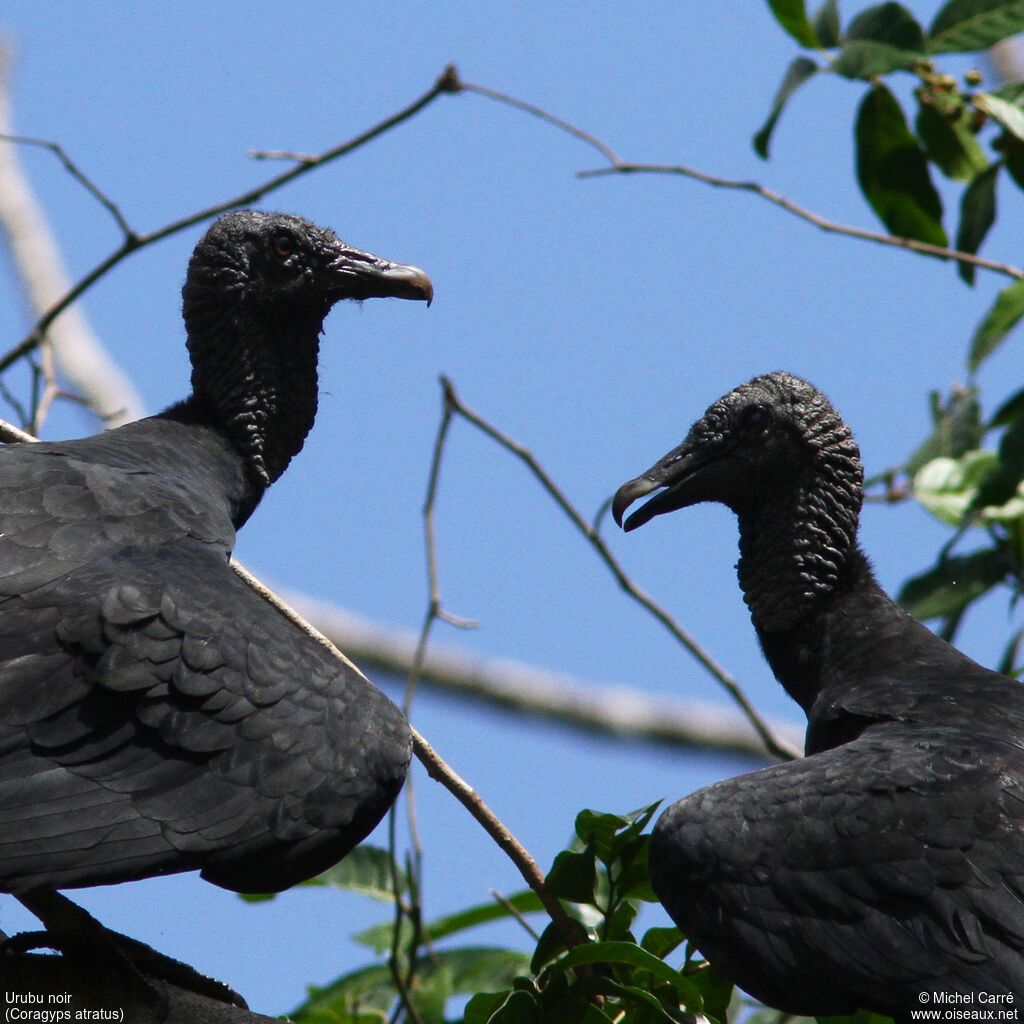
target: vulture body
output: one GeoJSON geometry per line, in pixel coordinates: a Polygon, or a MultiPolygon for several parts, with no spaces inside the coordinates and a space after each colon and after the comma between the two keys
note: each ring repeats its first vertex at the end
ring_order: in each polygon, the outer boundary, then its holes
{"type": "Polygon", "coordinates": [[[0,890],[20,895],[198,869],[210,882],[236,891],[273,892],[315,875],[343,857],[373,829],[402,787],[410,755],[409,729],[399,710],[358,672],[335,659],[241,582],[228,565],[236,532],[302,445],[316,412],[318,337],[328,310],[337,300],[389,296],[430,300],[430,281],[419,269],[390,263],[342,243],[334,233],[289,215],[242,211],[218,219],[195,248],[182,294],[193,373],[191,397],[161,414],[91,438],[0,447],[0,890]]]}
{"type": "Polygon", "coordinates": [[[671,916],[705,956],[746,990],[771,1006],[800,1015],[828,1015],[870,1010],[910,1021],[909,1012],[941,1001],[1003,1003],[1024,997],[1024,687],[1017,681],[981,667],[911,618],[881,590],[856,540],[863,479],[858,449],[848,428],[821,392],[792,374],[776,373],[753,379],[712,404],[681,445],[616,493],[616,521],[637,498],[659,491],[624,523],[628,531],[663,513],[705,501],[723,502],[737,514],[740,534],[739,579],[762,649],[775,675],[807,714],[806,757],[710,785],[667,808],[654,829],[649,856],[654,889],[671,916]]]}

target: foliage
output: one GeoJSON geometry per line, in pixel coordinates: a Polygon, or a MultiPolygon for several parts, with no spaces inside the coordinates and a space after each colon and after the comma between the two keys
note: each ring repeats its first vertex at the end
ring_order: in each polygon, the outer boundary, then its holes
{"type": "MultiPolygon", "coordinates": [[[[862,193],[889,233],[944,248],[950,243],[936,178],[961,191],[954,246],[957,251],[977,255],[996,218],[999,181],[1024,189],[1024,81],[981,90],[982,74],[969,70],[961,82],[936,66],[942,57],[985,49],[1024,30],[1024,4],[1019,0],[948,0],[926,29],[903,4],[888,2],[867,7],[842,28],[837,4],[830,0],[810,16],[801,0],[767,0],[778,23],[800,46],[814,54],[797,56],[786,71],[765,123],[753,138],[756,151],[767,159],[772,135],[786,105],[799,88],[816,76],[831,74],[867,84],[854,124],[857,180],[862,193]],[[896,90],[881,80],[893,75],[913,76],[913,121],[905,114],[896,90]]],[[[932,395],[934,431],[903,464],[884,475],[889,501],[909,493],[954,531],[934,565],[907,582],[900,595],[901,602],[920,619],[942,619],[942,633],[950,639],[973,602],[996,588],[1006,587],[1016,599],[1024,582],[1024,391],[1018,392],[986,423],[982,418],[976,374],[1024,316],[1024,280],[1005,286],[980,322],[967,348],[965,366],[969,386],[944,401],[932,395]],[[966,537],[975,544],[966,554],[952,552],[966,537]],[[1001,433],[994,449],[982,446],[996,433],[1001,433]],[[893,487],[900,475],[908,479],[905,489],[893,487]]],[[[1000,668],[1013,673],[1022,633],[1016,631],[1007,642],[1000,668]]],[[[956,269],[965,283],[973,286],[977,267],[959,260],[956,269]]]]}
{"type": "MultiPolygon", "coordinates": [[[[529,889],[422,925],[406,912],[355,936],[355,940],[388,959],[345,974],[323,988],[311,989],[308,999],[289,1016],[297,1024],[370,1024],[395,1019],[437,1024],[460,1020],[467,1024],[539,1024],[572,1021],[593,1024],[613,1020],[629,1024],[655,1024],[692,1020],[687,1014],[704,1014],[709,1021],[726,1024],[734,987],[687,948],[678,970],[665,962],[685,941],[677,928],[649,927],[638,940],[633,930],[641,904],[655,902],[647,866],[648,835],[643,834],[658,805],[648,806],[626,816],[583,810],[576,819],[573,843],[556,856],[546,881],[579,926],[580,943],[571,949],[553,922],[538,933],[529,930],[535,947],[532,956],[507,947],[461,945],[462,934],[480,925],[514,917],[529,929],[528,919],[544,911],[539,897],[529,889]],[[459,1008],[459,997],[471,997],[459,1008]]],[[[408,909],[417,901],[412,871],[397,871],[388,851],[364,846],[348,857],[345,871],[334,869],[306,884],[360,892],[408,909]]]]}

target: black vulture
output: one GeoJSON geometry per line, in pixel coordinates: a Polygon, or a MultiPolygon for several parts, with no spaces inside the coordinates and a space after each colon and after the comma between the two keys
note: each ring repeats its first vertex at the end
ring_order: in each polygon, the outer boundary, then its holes
{"type": "Polygon", "coordinates": [[[616,521],[637,498],[658,492],[626,520],[625,530],[636,529],[655,516],[701,502],[721,502],[737,514],[740,536],[739,581],[765,656],[778,680],[807,714],[806,757],[713,784],[675,803],[659,818],[651,839],[650,864],[654,889],[672,918],[711,962],[764,1003],[795,1014],[826,1015],[871,1010],[903,1018],[925,1006],[974,1005],[993,1009],[1024,996],[1024,687],[1016,680],[985,669],[927,630],[884,594],[856,540],[864,474],[852,433],[820,391],[794,375],[774,372],[745,384],[713,403],[680,445],[614,496],[616,521]]]}
{"type": "Polygon", "coordinates": [[[424,272],[351,248],[330,231],[291,215],[240,210],[216,220],[195,248],[181,294],[193,377],[190,397],[155,416],[86,439],[5,445],[0,451],[0,890],[24,897],[58,889],[120,882],[197,868],[212,883],[235,891],[275,892],[323,871],[364,839],[389,808],[403,784],[410,756],[410,732],[403,714],[356,669],[342,664],[243,583],[228,566],[236,533],[303,444],[316,413],[318,343],[325,316],[337,300],[389,296],[430,301],[433,288],[424,272]]]}

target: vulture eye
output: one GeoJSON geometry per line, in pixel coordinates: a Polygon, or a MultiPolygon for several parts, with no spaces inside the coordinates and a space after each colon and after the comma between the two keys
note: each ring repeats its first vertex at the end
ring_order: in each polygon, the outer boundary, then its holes
{"type": "Polygon", "coordinates": [[[274,252],[281,258],[286,258],[291,255],[295,248],[293,239],[288,234],[280,233],[274,236],[272,244],[274,252]]]}
{"type": "Polygon", "coordinates": [[[764,434],[771,425],[772,417],[770,412],[762,405],[756,404],[748,407],[742,411],[740,419],[741,428],[748,434],[764,434]]]}

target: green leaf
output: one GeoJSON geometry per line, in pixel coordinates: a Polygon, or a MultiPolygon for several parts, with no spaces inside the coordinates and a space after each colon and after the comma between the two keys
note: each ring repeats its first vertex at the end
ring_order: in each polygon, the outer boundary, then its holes
{"type": "Polygon", "coordinates": [[[704,1005],[705,1014],[725,1024],[728,1020],[728,1008],[733,996],[734,987],[732,981],[726,977],[710,964],[705,962],[693,968],[688,968],[686,975],[687,979],[694,983],[701,995],[704,1005]]]}
{"type": "Polygon", "coordinates": [[[1016,138],[1024,142],[1024,113],[1019,106],[991,93],[977,93],[971,98],[974,105],[983,112],[991,117],[1016,138]]]}
{"type": "Polygon", "coordinates": [[[464,1011],[463,1024],[488,1024],[495,1012],[504,1004],[512,993],[506,992],[498,993],[478,993],[469,1000],[464,1011]]]}
{"type": "Polygon", "coordinates": [[[776,124],[788,100],[798,88],[819,70],[817,64],[808,58],[800,56],[792,61],[775,96],[769,116],[753,139],[754,150],[764,159],[768,159],[770,139],[776,124]]]}
{"type": "Polygon", "coordinates": [[[942,403],[937,393],[931,393],[933,431],[908,460],[904,468],[907,474],[913,476],[926,464],[939,457],[955,459],[980,447],[983,434],[977,388],[956,389],[946,404],[942,403]]]}
{"type": "MultiPolygon", "coordinates": [[[[996,218],[996,182],[1001,163],[996,162],[976,176],[965,191],[961,203],[961,215],[956,240],[956,247],[959,251],[976,254],[996,218]]],[[[976,267],[961,260],[958,264],[958,272],[966,284],[973,285],[976,267]]]]}
{"type": "Polygon", "coordinates": [[[1001,674],[1013,676],[1019,671],[1018,656],[1022,640],[1024,636],[1024,626],[1014,633],[1007,645],[996,669],[1001,674]]]}
{"type": "Polygon", "coordinates": [[[509,989],[516,977],[529,971],[529,956],[524,953],[499,947],[478,947],[472,946],[435,951],[424,957],[418,971],[420,977],[429,976],[433,971],[442,970],[447,973],[452,994],[461,994],[509,989]]]}
{"type": "Polygon", "coordinates": [[[993,415],[989,423],[990,427],[1006,426],[1024,415],[1024,388],[1016,392],[1001,405],[993,415]]]}
{"type": "Polygon", "coordinates": [[[988,161],[975,135],[970,128],[970,112],[965,108],[959,112],[940,109],[931,98],[931,94],[922,91],[918,93],[919,107],[915,125],[918,135],[925,146],[928,155],[948,178],[959,181],[971,181],[988,166],[988,161]]]}
{"type": "MultiPolygon", "coordinates": [[[[420,961],[417,971],[417,982],[413,994],[417,1009],[425,1020],[442,1021],[445,1002],[454,995],[509,989],[516,977],[528,971],[529,959],[524,953],[494,947],[466,947],[433,952],[420,961]]],[[[345,1020],[354,1008],[388,1010],[397,996],[392,971],[385,965],[379,964],[353,972],[338,979],[325,988],[312,990],[310,998],[289,1016],[298,1024],[318,1024],[345,1020]]]]}
{"type": "MultiPolygon", "coordinates": [[[[589,997],[601,996],[613,999],[626,1004],[638,1004],[643,1012],[642,1020],[647,1024],[654,1022],[661,1024],[676,1024],[678,1018],[668,1013],[654,994],[640,986],[622,984],[610,978],[593,975],[580,980],[577,988],[589,997]]],[[[624,1019],[632,1021],[637,1018],[631,1013],[624,1019]]]]}
{"type": "Polygon", "coordinates": [[[567,949],[561,929],[552,922],[543,931],[537,943],[531,961],[530,968],[531,974],[538,975],[546,965],[567,949]]]}
{"type": "Polygon", "coordinates": [[[300,884],[304,886],[326,886],[360,893],[382,902],[394,902],[394,884],[396,873],[400,891],[404,891],[407,884],[405,872],[392,864],[392,859],[387,850],[364,844],[357,847],[341,861],[325,872],[300,884]]]}
{"type": "Polygon", "coordinates": [[[1020,190],[1024,190],[1024,144],[1015,138],[1007,135],[1002,141],[1003,160],[1012,179],[1020,190]]]}
{"type": "Polygon", "coordinates": [[[931,53],[972,52],[987,49],[1004,39],[1024,31],[1024,0],[950,0],[936,15],[929,31],[928,47],[931,53]]]}
{"type": "Polygon", "coordinates": [[[912,13],[903,5],[893,2],[886,2],[867,8],[855,17],[848,26],[846,33],[846,40],[868,40],[889,45],[902,50],[923,54],[925,47],[924,31],[912,13]]]}
{"type": "Polygon", "coordinates": [[[525,991],[519,990],[510,993],[502,1005],[488,1019],[488,1024],[542,1024],[539,1009],[533,996],[525,991]]]}
{"type": "Polygon", "coordinates": [[[648,856],[650,837],[646,835],[633,837],[622,849],[618,858],[618,866],[615,875],[616,892],[622,897],[650,902],[657,902],[657,898],[651,886],[648,856]]]}
{"type": "Polygon", "coordinates": [[[947,525],[958,527],[962,525],[982,481],[999,461],[995,452],[984,450],[975,450],[957,458],[939,457],[927,463],[915,474],[912,483],[915,498],[931,513],[947,525]]]}
{"type": "Polygon", "coordinates": [[[643,831],[659,805],[659,801],[624,815],[584,810],[578,814],[575,823],[576,836],[605,864],[611,863],[629,843],[643,831]]]}
{"type": "Polygon", "coordinates": [[[842,45],[841,51],[831,66],[832,71],[848,79],[869,81],[876,77],[898,70],[908,69],[923,56],[920,52],[904,50],[889,44],[867,40],[847,40],[842,45]]]}
{"type": "Polygon", "coordinates": [[[357,970],[339,978],[326,987],[311,987],[308,999],[289,1014],[288,1018],[298,1024],[324,1024],[353,1019],[350,1015],[357,1010],[361,1013],[378,1010],[385,1013],[394,1002],[395,994],[393,979],[387,965],[379,964],[357,970]]]}
{"type": "Polygon", "coordinates": [[[547,882],[552,891],[561,898],[578,903],[592,903],[597,882],[596,867],[593,854],[586,852],[561,851],[557,854],[552,867],[547,876],[547,882]]]}
{"type": "Polygon", "coordinates": [[[652,927],[646,931],[641,941],[641,947],[663,960],[668,954],[672,952],[684,941],[684,937],[679,929],[675,927],[652,927]]]}
{"type": "Polygon", "coordinates": [[[776,20],[785,31],[797,42],[804,47],[815,48],[819,45],[813,28],[807,16],[803,0],[768,0],[768,4],[776,20]]]}
{"type": "Polygon", "coordinates": [[[977,328],[973,337],[968,358],[968,369],[972,374],[996,350],[1024,314],[1024,280],[1019,280],[1000,291],[993,305],[977,328]]]}
{"type": "Polygon", "coordinates": [[[884,85],[879,84],[869,90],[859,108],[855,126],[858,180],[863,193],[890,233],[945,247],[949,242],[941,225],[942,211],[941,202],[928,174],[927,161],[907,127],[903,112],[894,96],[884,85]]]}
{"type": "Polygon", "coordinates": [[[1013,522],[1024,516],[1024,495],[1018,489],[1024,474],[1024,421],[1017,421],[1006,433],[1001,441],[999,453],[983,450],[970,452],[957,459],[938,458],[925,465],[913,478],[914,496],[928,511],[947,524],[956,527],[967,525],[970,517],[975,514],[983,522],[1013,522]]]}
{"type": "Polygon", "coordinates": [[[997,462],[982,481],[973,502],[973,508],[982,510],[986,518],[1006,520],[1014,517],[1013,512],[1020,508],[1019,514],[1024,514],[1024,497],[1019,494],[1021,482],[1024,478],[1024,419],[1017,419],[1008,427],[1000,441],[997,462]]]}
{"type": "Polygon", "coordinates": [[[907,581],[899,595],[898,601],[910,614],[919,619],[944,618],[959,614],[971,603],[1002,581],[1006,574],[1005,557],[996,549],[984,549],[966,555],[945,558],[928,571],[907,581]]]}
{"type": "Polygon", "coordinates": [[[822,48],[834,48],[840,44],[841,28],[837,0],[825,0],[812,19],[812,28],[822,48]]]}
{"type": "Polygon", "coordinates": [[[607,916],[602,934],[603,938],[610,940],[622,940],[631,942],[635,941],[630,929],[633,922],[638,912],[638,906],[629,900],[623,900],[616,907],[610,916],[607,916]]]}
{"type": "Polygon", "coordinates": [[[908,68],[925,57],[924,33],[920,25],[909,10],[897,3],[883,3],[868,8],[855,17],[848,27],[839,54],[831,69],[844,77],[866,80],[900,69],[908,68]]]}
{"type": "Polygon", "coordinates": [[[593,942],[574,947],[551,967],[564,971],[581,964],[604,963],[618,963],[647,971],[658,981],[671,985],[681,1005],[685,1008],[699,1011],[702,1007],[702,1000],[694,984],[661,960],[634,943],[618,941],[608,942],[593,942]]]}

